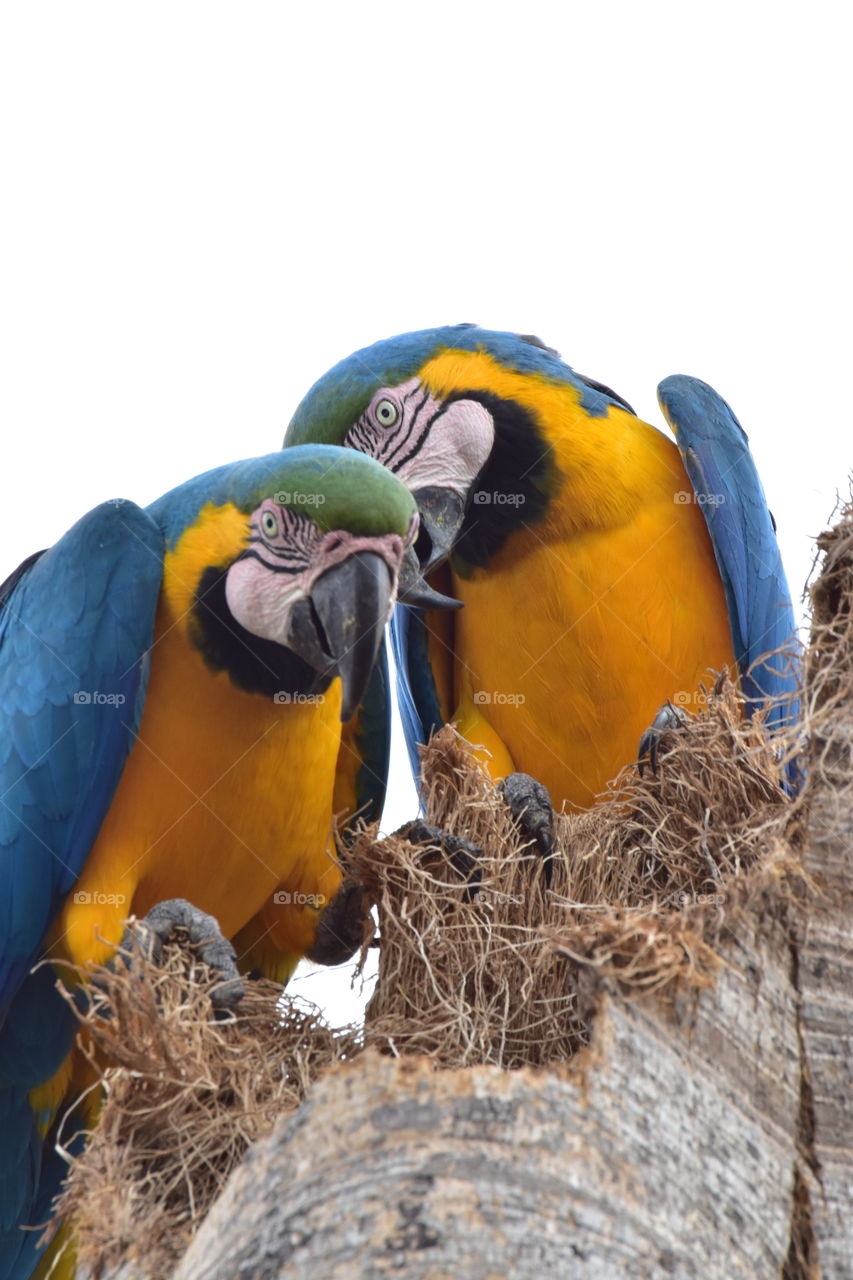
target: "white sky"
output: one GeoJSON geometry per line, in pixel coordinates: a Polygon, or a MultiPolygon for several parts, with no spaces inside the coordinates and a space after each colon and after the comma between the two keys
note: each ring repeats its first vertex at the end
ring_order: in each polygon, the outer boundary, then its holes
{"type": "MultiPolygon", "coordinates": [[[[463,320],[540,335],[580,371],[607,383],[660,426],[656,382],[675,371],[701,376],[729,400],[748,433],[778,527],[793,592],[798,596],[812,560],[812,538],[823,528],[851,465],[850,414],[838,388],[847,380],[851,342],[849,37],[844,7],[834,3],[542,3],[323,4],[184,2],[43,3],[31,0],[0,9],[0,432],[4,479],[0,509],[0,577],[102,499],[119,495],[144,503],[207,467],[276,448],[295,403],[318,375],[353,349],[397,332],[463,320]]],[[[412,814],[396,783],[395,823],[412,814]]]]}

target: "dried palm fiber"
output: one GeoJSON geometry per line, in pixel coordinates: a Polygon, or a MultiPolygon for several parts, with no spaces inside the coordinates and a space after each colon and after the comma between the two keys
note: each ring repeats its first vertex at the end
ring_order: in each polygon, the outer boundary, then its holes
{"type": "Polygon", "coordinates": [[[481,885],[477,890],[437,845],[424,848],[397,836],[380,840],[366,830],[347,855],[352,875],[366,886],[378,909],[381,943],[377,989],[366,1013],[365,1042],[395,1053],[428,1053],[443,1067],[490,1063],[507,1069],[568,1059],[586,1039],[577,997],[578,966],[592,966],[627,989],[660,991],[676,982],[707,985],[718,963],[714,947],[729,914],[760,893],[798,898],[803,884],[798,856],[786,837],[796,806],[782,786],[787,744],[768,741],[761,716],[745,719],[736,689],[724,673],[707,692],[702,710],[665,739],[657,775],[628,767],[615,782],[610,794],[590,811],[558,815],[555,853],[548,867],[523,839],[503,799],[449,726],[438,732],[422,754],[426,820],[481,847],[481,885]]]}
{"type": "Polygon", "coordinates": [[[72,1216],[79,1261],[92,1272],[122,1262],[137,1276],[168,1275],[228,1177],[254,1141],[269,1132],[278,1116],[298,1107],[310,1082],[328,1065],[353,1055],[358,1044],[354,1029],[332,1030],[310,1003],[283,995],[281,986],[265,980],[246,982],[246,993],[235,1014],[219,1021],[212,1015],[211,992],[220,979],[193,957],[192,949],[178,942],[165,945],[158,965],[136,948],[129,968],[120,961],[96,972],[81,1037],[101,1082],[103,1101],[98,1120],[83,1154],[73,1160],[57,1213],[72,1216]]]}

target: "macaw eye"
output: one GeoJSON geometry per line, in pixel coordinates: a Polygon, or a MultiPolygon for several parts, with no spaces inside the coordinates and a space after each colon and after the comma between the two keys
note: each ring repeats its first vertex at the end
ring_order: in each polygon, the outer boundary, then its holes
{"type": "Polygon", "coordinates": [[[377,404],[374,411],[374,415],[380,426],[387,427],[391,427],[396,423],[399,416],[399,412],[395,403],[388,399],[382,399],[377,404]]]}
{"type": "Polygon", "coordinates": [[[278,532],[278,524],[274,514],[269,510],[265,510],[262,515],[261,524],[262,530],[265,535],[270,538],[277,536],[278,532]]]}

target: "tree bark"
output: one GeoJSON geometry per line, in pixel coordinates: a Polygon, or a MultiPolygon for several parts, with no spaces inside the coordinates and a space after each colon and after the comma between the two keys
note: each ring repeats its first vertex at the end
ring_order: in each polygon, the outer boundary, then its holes
{"type": "Polygon", "coordinates": [[[300,1109],[253,1149],[227,1186],[175,1274],[175,1280],[230,1280],[234,1277],[343,1280],[405,1274],[406,1278],[589,1277],[768,1277],[780,1275],[791,1247],[801,1089],[798,1002],[784,923],[771,919],[733,939],[715,989],[667,1003],[651,998],[630,1003],[602,987],[592,993],[592,1042],[568,1068],[509,1072],[487,1067],[435,1072],[427,1058],[390,1059],[371,1053],[328,1074],[300,1109]]]}
{"type": "Polygon", "coordinates": [[[827,733],[816,732],[811,758],[820,762],[822,781],[813,791],[809,820],[810,836],[805,856],[806,871],[814,880],[818,895],[809,911],[794,954],[801,998],[801,1031],[804,1068],[800,1139],[807,1171],[808,1203],[816,1250],[825,1277],[853,1276],[853,925],[853,719],[835,715],[827,733]]]}

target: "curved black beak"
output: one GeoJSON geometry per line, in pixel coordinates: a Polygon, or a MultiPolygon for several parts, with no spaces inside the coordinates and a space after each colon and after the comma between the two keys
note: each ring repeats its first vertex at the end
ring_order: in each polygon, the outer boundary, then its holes
{"type": "Polygon", "coordinates": [[[424,609],[457,609],[462,607],[462,602],[435,591],[423,578],[414,546],[410,546],[406,552],[402,562],[399,576],[398,599],[400,603],[424,609]]]}
{"type": "MultiPolygon", "coordinates": [[[[361,549],[317,578],[309,597],[293,605],[286,645],[323,677],[341,677],[343,688],[341,720],[348,721],[359,706],[378,655],[390,610],[395,578],[385,559],[378,553],[361,549]]],[[[410,546],[402,562],[399,576],[398,597],[402,603],[430,609],[460,608],[462,603],[432,590],[421,575],[414,549],[410,546]]]]}
{"type": "Polygon", "coordinates": [[[449,556],[461,527],[465,513],[465,502],[455,491],[437,486],[428,486],[413,492],[420,516],[420,527],[416,545],[418,560],[424,573],[439,564],[449,556]]]}
{"type": "Polygon", "coordinates": [[[321,575],[311,591],[310,610],[317,638],[328,656],[331,672],[341,677],[343,688],[341,719],[347,721],[358,707],[377,659],[390,609],[394,583],[392,572],[381,555],[368,551],[359,551],[321,575]]]}

